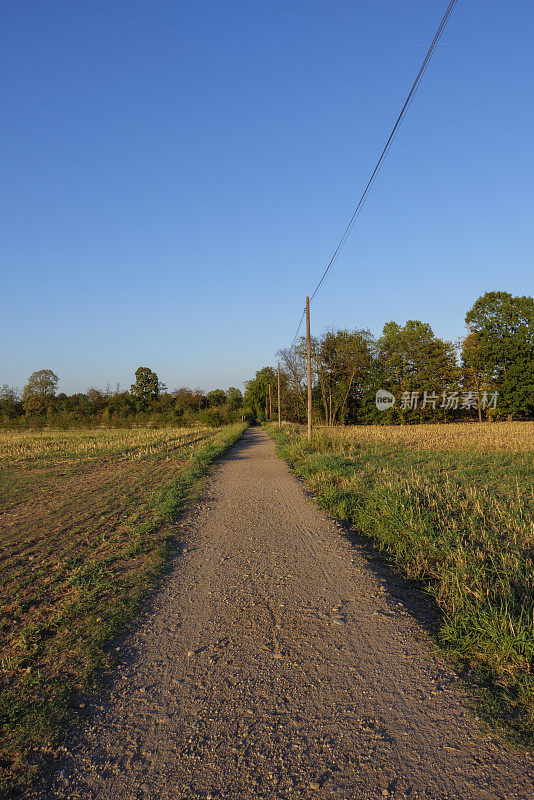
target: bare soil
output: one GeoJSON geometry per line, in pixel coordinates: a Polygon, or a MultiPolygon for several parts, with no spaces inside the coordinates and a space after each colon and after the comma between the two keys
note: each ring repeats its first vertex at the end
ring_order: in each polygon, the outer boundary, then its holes
{"type": "Polygon", "coordinates": [[[363,542],[343,536],[340,526],[317,510],[284,463],[276,458],[272,441],[259,429],[252,429],[219,465],[200,504],[180,527],[184,546],[148,612],[133,632],[116,644],[119,663],[106,691],[96,698],[79,700],[85,723],[71,733],[56,760],[52,783],[38,787],[27,797],[105,800],[207,798],[246,800],[254,798],[326,798],[338,800],[384,798],[487,800],[534,797],[534,765],[528,755],[513,751],[483,727],[470,710],[461,683],[433,646],[426,629],[435,623],[435,611],[417,588],[392,574],[363,542]]]}

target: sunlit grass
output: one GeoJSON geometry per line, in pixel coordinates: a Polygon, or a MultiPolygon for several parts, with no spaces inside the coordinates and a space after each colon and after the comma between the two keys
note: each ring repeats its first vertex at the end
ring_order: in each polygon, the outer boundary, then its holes
{"type": "Polygon", "coordinates": [[[490,686],[494,716],[498,716],[523,739],[533,740],[534,719],[534,423],[499,423],[386,427],[358,427],[318,430],[310,447],[301,429],[288,426],[280,433],[270,430],[280,443],[280,454],[290,461],[298,475],[310,484],[320,505],[374,539],[378,547],[396,562],[410,578],[423,580],[445,614],[439,638],[443,646],[478,669],[490,686]]]}
{"type": "Polygon", "coordinates": [[[497,450],[517,452],[534,449],[534,422],[505,422],[492,424],[466,423],[407,425],[368,425],[331,428],[316,427],[316,436],[326,435],[332,442],[338,441],[342,443],[367,445],[380,444],[393,444],[416,449],[464,450],[469,449],[489,452],[497,450]]]}

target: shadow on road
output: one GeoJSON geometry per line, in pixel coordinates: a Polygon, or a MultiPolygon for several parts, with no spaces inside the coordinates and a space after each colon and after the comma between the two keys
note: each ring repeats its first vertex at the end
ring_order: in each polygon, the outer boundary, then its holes
{"type": "Polygon", "coordinates": [[[396,601],[401,602],[407,612],[429,633],[435,638],[443,621],[443,613],[432,596],[426,590],[422,582],[406,578],[398,572],[396,566],[392,563],[373,545],[372,540],[343,523],[339,523],[343,529],[342,535],[354,546],[365,559],[370,570],[379,578],[390,597],[396,601]]]}

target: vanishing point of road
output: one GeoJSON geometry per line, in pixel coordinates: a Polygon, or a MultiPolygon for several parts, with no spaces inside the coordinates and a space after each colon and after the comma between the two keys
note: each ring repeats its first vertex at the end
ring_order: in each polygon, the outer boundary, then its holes
{"type": "Polygon", "coordinates": [[[462,685],[435,649],[424,627],[432,604],[375,557],[369,545],[346,535],[340,526],[317,509],[281,460],[276,458],[273,444],[264,432],[253,427],[218,465],[199,505],[178,526],[184,544],[154,601],[133,632],[117,643],[120,663],[107,691],[85,703],[83,726],[71,733],[61,753],[52,785],[36,790],[30,797],[105,800],[241,800],[314,798],[335,800],[399,798],[442,800],[502,800],[534,798],[534,764],[526,754],[515,752],[482,726],[468,706],[462,685]]]}

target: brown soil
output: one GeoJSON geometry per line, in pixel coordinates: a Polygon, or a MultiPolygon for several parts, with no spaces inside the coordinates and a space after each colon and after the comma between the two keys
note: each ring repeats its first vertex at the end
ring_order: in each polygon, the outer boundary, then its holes
{"type": "Polygon", "coordinates": [[[534,771],[531,759],[504,746],[469,712],[461,683],[434,649],[422,623],[432,611],[416,590],[371,559],[369,547],[341,535],[340,526],[316,510],[283,462],[276,459],[273,444],[262,431],[250,430],[217,470],[203,501],[181,529],[186,543],[146,617],[118,646],[119,665],[108,690],[93,701],[81,701],[84,726],[71,734],[57,760],[53,782],[30,793],[32,798],[180,800],[185,799],[328,798],[339,800],[381,798],[488,800],[534,797],[534,771]]]}

